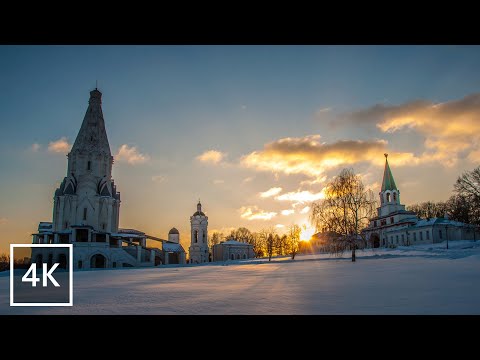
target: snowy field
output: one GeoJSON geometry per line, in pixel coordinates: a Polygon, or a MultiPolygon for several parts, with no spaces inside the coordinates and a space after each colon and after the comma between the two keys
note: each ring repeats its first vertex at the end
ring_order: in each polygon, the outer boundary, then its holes
{"type": "Polygon", "coordinates": [[[450,249],[445,250],[445,244],[428,245],[359,251],[356,263],[352,263],[345,252],[344,258],[336,258],[327,254],[299,256],[293,262],[286,257],[275,258],[270,262],[260,259],[227,262],[227,267],[220,262],[195,266],[175,266],[145,269],[123,269],[80,271],[74,273],[74,307],[9,307],[9,272],[0,273],[0,314],[480,314],[480,242],[457,241],[449,243],[450,249]]]}

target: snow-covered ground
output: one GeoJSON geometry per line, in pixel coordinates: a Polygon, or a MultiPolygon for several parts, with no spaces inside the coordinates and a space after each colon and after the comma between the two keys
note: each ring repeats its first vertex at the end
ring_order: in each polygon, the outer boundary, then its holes
{"type": "Polygon", "coordinates": [[[464,241],[449,242],[449,250],[445,250],[445,244],[428,245],[359,251],[356,264],[351,262],[346,252],[343,258],[336,258],[326,254],[298,256],[293,262],[286,257],[276,257],[270,263],[264,259],[228,262],[228,267],[221,263],[214,263],[195,266],[174,266],[144,269],[123,269],[74,272],[74,307],[9,307],[9,272],[0,273],[0,314],[480,314],[480,242],[464,241]]]}

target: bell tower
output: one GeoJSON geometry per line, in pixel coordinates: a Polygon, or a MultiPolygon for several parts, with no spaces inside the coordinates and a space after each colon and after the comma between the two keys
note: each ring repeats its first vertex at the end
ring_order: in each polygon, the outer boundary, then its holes
{"type": "Polygon", "coordinates": [[[208,218],[202,211],[202,205],[199,199],[197,206],[197,211],[190,217],[191,227],[191,244],[189,250],[190,263],[203,263],[209,261],[208,242],[208,218]]]}

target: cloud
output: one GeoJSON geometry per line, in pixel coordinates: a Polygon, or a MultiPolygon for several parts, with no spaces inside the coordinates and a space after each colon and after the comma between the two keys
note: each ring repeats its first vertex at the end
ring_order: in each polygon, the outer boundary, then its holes
{"type": "Polygon", "coordinates": [[[440,103],[423,100],[417,100],[398,105],[388,105],[378,104],[369,108],[346,114],[342,120],[343,123],[368,126],[374,126],[384,133],[401,133],[416,132],[424,137],[424,150],[419,159],[422,163],[435,161],[448,166],[452,166],[460,159],[464,158],[477,163],[480,159],[480,93],[476,93],[457,100],[453,100],[440,103]]]}
{"type": "Polygon", "coordinates": [[[254,178],[255,177],[248,177],[242,180],[244,181],[241,182],[246,183],[251,182],[254,178]]]}
{"type": "Polygon", "coordinates": [[[30,148],[32,152],[38,152],[40,150],[41,146],[41,145],[37,143],[33,143],[30,148]]]}
{"type": "Polygon", "coordinates": [[[249,220],[269,220],[276,216],[278,214],[275,212],[267,212],[263,210],[259,210],[257,206],[249,206],[247,207],[241,207],[239,210],[242,218],[249,220]]]}
{"type": "Polygon", "coordinates": [[[213,181],[213,184],[217,185],[218,184],[223,184],[225,181],[221,179],[217,179],[213,181]]]}
{"type": "Polygon", "coordinates": [[[280,187],[274,187],[264,192],[260,192],[259,195],[260,197],[265,198],[271,197],[276,195],[280,193],[282,190],[282,188],[280,187]]]}
{"type": "Polygon", "coordinates": [[[0,225],[4,225],[4,224],[8,223],[9,220],[8,219],[4,217],[0,217],[0,225]]]}
{"type": "Polygon", "coordinates": [[[304,207],[300,212],[301,214],[305,214],[309,212],[310,211],[310,207],[308,206],[304,207]]]}
{"type": "Polygon", "coordinates": [[[282,210],[281,213],[282,215],[287,216],[292,214],[296,211],[292,209],[288,209],[286,210],[282,210]]]}
{"type": "Polygon", "coordinates": [[[286,226],[282,224],[276,224],[275,227],[278,228],[283,228],[286,226]]]}
{"type": "MultiPolygon", "coordinates": [[[[70,150],[71,146],[72,145],[68,143],[68,141],[66,137],[61,137],[59,140],[53,141],[49,143],[48,147],[48,151],[56,153],[68,153],[70,150]]],[[[32,148],[33,150],[33,146],[32,144],[32,148]]]]}
{"type": "Polygon", "coordinates": [[[132,165],[144,163],[150,159],[149,155],[140,153],[135,146],[129,146],[126,144],[122,144],[114,158],[118,161],[125,162],[132,165]]]}
{"type": "Polygon", "coordinates": [[[228,154],[215,150],[209,150],[196,157],[197,160],[204,163],[209,163],[215,165],[219,164],[226,156],[228,154]]]}
{"type": "MultiPolygon", "coordinates": [[[[270,171],[274,173],[295,174],[301,174],[318,179],[323,177],[325,172],[330,169],[342,166],[349,166],[361,162],[369,162],[380,166],[384,164],[383,153],[387,151],[387,141],[381,140],[362,141],[358,140],[342,140],[329,144],[320,141],[320,134],[294,138],[290,137],[277,140],[267,144],[259,151],[254,151],[242,157],[240,161],[242,166],[259,171],[270,171]]],[[[391,153],[395,158],[395,163],[398,167],[403,164],[413,164],[419,161],[412,153],[391,153]]]]}
{"type": "Polygon", "coordinates": [[[163,175],[154,175],[156,176],[152,176],[152,178],[151,178],[153,182],[160,183],[167,181],[167,177],[163,175]]]}
{"type": "Polygon", "coordinates": [[[305,190],[304,191],[288,192],[290,193],[283,194],[275,197],[276,200],[283,201],[290,201],[300,203],[310,202],[318,200],[324,198],[324,194],[323,190],[317,193],[313,193],[309,191],[305,190]]]}

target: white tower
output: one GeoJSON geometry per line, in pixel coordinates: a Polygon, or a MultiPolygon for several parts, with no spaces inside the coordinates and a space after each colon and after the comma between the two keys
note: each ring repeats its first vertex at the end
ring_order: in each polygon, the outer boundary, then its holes
{"type": "Polygon", "coordinates": [[[168,241],[170,242],[177,243],[178,245],[179,241],[179,231],[174,227],[169,231],[168,236],[168,241]]]}
{"type": "Polygon", "coordinates": [[[55,191],[53,217],[53,232],[60,232],[69,229],[73,230],[71,241],[76,242],[99,241],[108,241],[108,234],[118,232],[119,218],[120,197],[111,175],[113,162],[105,127],[101,103],[101,92],[96,89],[90,92],[89,105],[76,139],[68,156],[68,165],[67,174],[59,188],[55,191]]]}
{"type": "Polygon", "coordinates": [[[189,247],[189,251],[190,263],[203,263],[209,261],[208,244],[208,217],[202,212],[200,200],[197,205],[197,211],[190,217],[191,227],[191,246],[189,247]]]}

